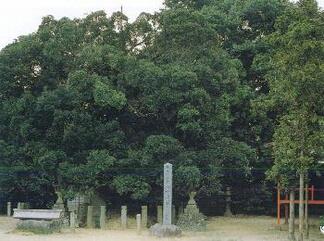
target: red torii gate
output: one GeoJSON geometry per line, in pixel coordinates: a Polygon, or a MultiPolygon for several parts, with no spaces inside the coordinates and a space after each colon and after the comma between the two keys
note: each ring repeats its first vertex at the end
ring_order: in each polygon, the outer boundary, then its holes
{"type": "MultiPolygon", "coordinates": [[[[281,205],[284,205],[285,211],[285,217],[286,223],[288,220],[288,215],[289,203],[290,201],[288,197],[288,194],[286,194],[284,199],[281,199],[281,190],[279,185],[278,184],[277,191],[277,224],[280,225],[281,213],[281,205]]],[[[315,191],[324,191],[324,189],[315,189],[313,185],[307,189],[307,191],[305,187],[306,194],[309,197],[308,202],[309,205],[324,205],[324,200],[315,200],[314,197],[315,191]],[[310,193],[310,197],[309,195],[310,193]]],[[[294,202],[295,204],[299,204],[299,200],[295,200],[294,202]]],[[[306,203],[306,201],[303,202],[306,203]]],[[[295,189],[298,190],[300,189],[295,189]]]]}

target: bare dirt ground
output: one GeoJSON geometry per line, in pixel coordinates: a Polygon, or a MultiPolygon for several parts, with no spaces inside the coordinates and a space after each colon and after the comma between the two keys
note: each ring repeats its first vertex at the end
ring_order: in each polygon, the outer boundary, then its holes
{"type": "MultiPolygon", "coordinates": [[[[228,218],[221,217],[208,219],[208,231],[201,233],[193,233],[187,232],[180,238],[162,239],[166,241],[170,240],[175,241],[285,241],[287,236],[286,226],[281,226],[281,231],[275,224],[275,219],[271,217],[258,216],[258,217],[247,216],[228,218]]],[[[153,241],[162,240],[152,237],[150,237],[147,231],[143,231],[139,236],[133,228],[125,231],[114,229],[103,230],[93,229],[86,229],[66,230],[59,234],[43,235],[36,235],[25,233],[18,233],[14,231],[16,223],[15,219],[4,217],[0,217],[0,241],[153,241]]],[[[312,220],[311,232],[309,241],[317,241],[324,240],[324,235],[321,235],[316,224],[319,220],[312,220]]]]}

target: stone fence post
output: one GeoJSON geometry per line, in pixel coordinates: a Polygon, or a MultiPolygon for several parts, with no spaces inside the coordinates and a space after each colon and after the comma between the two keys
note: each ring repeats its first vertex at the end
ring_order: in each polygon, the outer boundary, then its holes
{"type": "Polygon", "coordinates": [[[141,216],[142,226],[143,228],[147,228],[148,222],[148,207],[146,206],[142,206],[141,209],[141,216]]]}
{"type": "Polygon", "coordinates": [[[106,227],[106,206],[101,206],[100,209],[100,227],[101,229],[105,229],[106,227]]]}
{"type": "Polygon", "coordinates": [[[137,230],[137,234],[141,234],[141,214],[137,214],[136,216],[137,230]]]}
{"type": "Polygon", "coordinates": [[[122,229],[127,229],[127,206],[122,206],[121,209],[121,225],[122,229]]]}
{"type": "Polygon", "coordinates": [[[87,228],[93,228],[93,206],[88,206],[87,213],[87,228]]]}
{"type": "Polygon", "coordinates": [[[11,215],[11,202],[7,202],[7,216],[10,217],[11,215]]]}

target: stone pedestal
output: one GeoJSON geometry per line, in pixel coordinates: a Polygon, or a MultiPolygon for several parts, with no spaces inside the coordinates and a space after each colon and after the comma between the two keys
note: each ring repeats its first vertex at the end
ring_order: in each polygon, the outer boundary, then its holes
{"type": "Polygon", "coordinates": [[[152,235],[160,238],[167,237],[174,237],[181,236],[182,231],[181,230],[178,226],[174,225],[168,225],[154,224],[150,229],[151,236],[152,235]]]}

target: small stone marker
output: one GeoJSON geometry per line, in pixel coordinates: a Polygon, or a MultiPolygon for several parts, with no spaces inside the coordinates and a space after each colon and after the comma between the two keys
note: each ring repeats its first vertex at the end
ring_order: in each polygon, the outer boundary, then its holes
{"type": "Polygon", "coordinates": [[[158,205],[157,210],[157,222],[161,224],[162,224],[163,220],[163,209],[161,205],[158,205]]]}
{"type": "Polygon", "coordinates": [[[232,217],[233,215],[231,211],[231,189],[230,187],[226,187],[225,195],[225,199],[226,203],[224,216],[227,217],[232,217]]]}
{"type": "Polygon", "coordinates": [[[88,206],[87,213],[87,227],[89,228],[93,228],[93,206],[88,206]]]}
{"type": "Polygon", "coordinates": [[[73,211],[71,211],[70,214],[70,228],[74,228],[72,229],[76,228],[76,213],[73,211]]]}
{"type": "Polygon", "coordinates": [[[142,206],[141,209],[141,214],[142,226],[143,228],[147,228],[148,209],[147,206],[142,206]]]}
{"type": "Polygon", "coordinates": [[[17,205],[17,209],[23,209],[23,203],[22,202],[18,202],[17,205]]]}
{"type": "Polygon", "coordinates": [[[137,230],[137,234],[140,234],[141,232],[141,214],[137,214],[136,216],[137,230]]]}
{"type": "Polygon", "coordinates": [[[11,202],[7,202],[7,216],[10,217],[11,215],[11,202]]]}
{"type": "Polygon", "coordinates": [[[176,222],[176,210],[175,205],[172,205],[172,224],[175,224],[176,222]]]}
{"type": "Polygon", "coordinates": [[[106,227],[106,206],[101,206],[100,209],[100,227],[101,229],[105,229],[106,227]]]}
{"type": "Polygon", "coordinates": [[[182,215],[184,213],[184,209],[183,204],[180,204],[179,208],[178,209],[178,216],[182,215]]]}
{"type": "Polygon", "coordinates": [[[127,229],[127,206],[122,206],[121,209],[121,225],[122,229],[127,229]]]}

